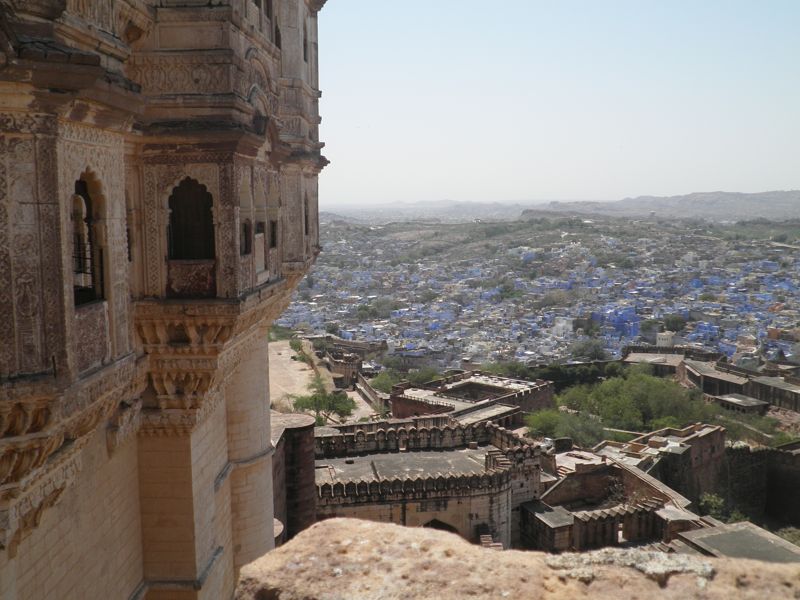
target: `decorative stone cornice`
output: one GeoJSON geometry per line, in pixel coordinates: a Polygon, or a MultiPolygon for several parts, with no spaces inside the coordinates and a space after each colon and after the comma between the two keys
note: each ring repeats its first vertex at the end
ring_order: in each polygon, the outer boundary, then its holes
{"type": "Polygon", "coordinates": [[[82,466],[82,450],[89,438],[65,444],[48,462],[47,468],[43,472],[30,482],[25,491],[15,498],[3,498],[0,502],[0,549],[8,550],[10,557],[14,556],[19,543],[25,535],[39,524],[42,514],[56,503],[63,493],[75,480],[82,466]]]}
{"type": "Polygon", "coordinates": [[[315,14],[321,10],[325,4],[327,0],[306,0],[306,5],[313,14],[315,14]]]}
{"type": "Polygon", "coordinates": [[[222,398],[221,392],[214,391],[206,395],[201,404],[196,408],[181,409],[177,408],[153,409],[142,409],[141,414],[141,423],[138,433],[142,436],[168,436],[172,437],[190,435],[198,425],[202,423],[218,406],[222,398]]]}
{"type": "Polygon", "coordinates": [[[144,388],[146,359],[138,359],[133,355],[129,355],[76,382],[61,393],[56,393],[55,383],[23,386],[11,395],[12,402],[3,402],[0,415],[3,432],[0,438],[0,501],[23,494],[32,480],[39,476],[39,470],[50,468],[48,459],[65,445],[88,437],[99,425],[107,420],[119,403],[139,396],[144,388]]]}

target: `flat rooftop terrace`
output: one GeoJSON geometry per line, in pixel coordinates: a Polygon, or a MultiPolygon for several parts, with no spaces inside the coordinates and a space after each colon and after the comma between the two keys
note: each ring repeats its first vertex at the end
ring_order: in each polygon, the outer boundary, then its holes
{"type": "Polygon", "coordinates": [[[623,361],[627,363],[662,365],[676,367],[684,360],[684,356],[680,354],[654,353],[630,353],[623,361]]]}
{"type": "Polygon", "coordinates": [[[688,359],[683,359],[686,366],[702,376],[711,377],[738,385],[744,385],[748,382],[748,378],[740,375],[718,370],[713,363],[688,359]]]}
{"type": "Polygon", "coordinates": [[[718,397],[719,399],[744,408],[752,408],[766,406],[770,403],[752,397],[740,394],[733,393],[718,397]]]}
{"type": "Polygon", "coordinates": [[[753,381],[766,386],[777,388],[797,394],[800,394],[800,386],[786,381],[779,377],[771,377],[764,376],[753,378],[753,381]]]}
{"type": "Polygon", "coordinates": [[[446,451],[434,451],[383,453],[343,458],[322,459],[316,460],[316,485],[328,483],[355,481],[378,481],[386,479],[406,479],[450,474],[457,475],[485,474],[485,458],[488,452],[499,449],[491,445],[486,445],[473,450],[468,448],[446,451]]]}
{"type": "Polygon", "coordinates": [[[800,562],[800,548],[767,531],[760,528],[749,522],[743,522],[730,525],[684,532],[678,535],[687,543],[705,554],[717,557],[741,558],[759,560],[768,562],[791,563],[800,562]]]}
{"type": "Polygon", "coordinates": [[[437,395],[437,391],[420,388],[408,388],[402,393],[405,397],[426,402],[445,404],[453,406],[455,411],[471,408],[475,405],[475,402],[469,402],[449,397],[444,397],[437,395]]]}
{"type": "Polygon", "coordinates": [[[494,387],[501,388],[507,393],[527,391],[541,386],[543,382],[528,381],[482,374],[473,374],[472,376],[458,381],[447,384],[443,387],[448,390],[460,387],[470,383],[494,387]]]}
{"type": "Polygon", "coordinates": [[[453,418],[465,426],[497,418],[516,411],[517,407],[500,404],[495,404],[481,408],[459,415],[453,415],[453,418]]]}

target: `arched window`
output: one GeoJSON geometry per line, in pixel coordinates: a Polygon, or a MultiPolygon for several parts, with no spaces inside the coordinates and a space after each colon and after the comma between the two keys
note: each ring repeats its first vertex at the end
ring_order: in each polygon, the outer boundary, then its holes
{"type": "Polygon", "coordinates": [[[169,199],[169,206],[170,212],[168,234],[169,258],[174,260],[215,259],[214,229],[212,211],[213,201],[212,196],[203,185],[199,184],[196,180],[187,177],[174,189],[169,199]]]}
{"type": "Polygon", "coordinates": [[[76,306],[94,301],[103,298],[102,274],[103,270],[103,258],[102,251],[96,243],[97,237],[92,202],[86,181],[81,179],[75,182],[75,192],[72,198],[71,219],[73,254],[73,278],[74,300],[76,306]]]}
{"type": "Polygon", "coordinates": [[[276,22],[275,29],[275,34],[274,38],[275,44],[279,49],[282,47],[281,33],[280,28],[276,22]]]}
{"type": "Polygon", "coordinates": [[[304,232],[307,237],[310,232],[310,225],[309,204],[308,197],[307,194],[304,198],[304,232]]]}
{"type": "Polygon", "coordinates": [[[308,37],[307,26],[305,22],[303,25],[303,41],[302,39],[303,47],[303,60],[308,63],[308,37]]]}
{"type": "Polygon", "coordinates": [[[275,220],[269,220],[269,248],[274,249],[278,247],[278,222],[275,220]]]}
{"type": "Polygon", "coordinates": [[[240,233],[240,255],[248,255],[252,253],[252,227],[249,219],[241,222],[240,233]]]}

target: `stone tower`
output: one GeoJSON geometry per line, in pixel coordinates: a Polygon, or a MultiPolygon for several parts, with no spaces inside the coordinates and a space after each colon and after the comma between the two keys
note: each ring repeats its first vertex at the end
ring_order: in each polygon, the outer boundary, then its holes
{"type": "Polygon", "coordinates": [[[7,599],[61,598],[182,599],[231,597],[238,568],[269,550],[273,543],[272,445],[270,441],[267,330],[318,253],[317,176],[326,163],[318,136],[317,15],[325,0],[0,0],[0,597],[7,599]]]}

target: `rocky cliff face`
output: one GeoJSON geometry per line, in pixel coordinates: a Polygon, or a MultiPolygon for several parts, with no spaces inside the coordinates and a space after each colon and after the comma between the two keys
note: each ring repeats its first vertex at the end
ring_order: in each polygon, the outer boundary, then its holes
{"type": "Polygon", "coordinates": [[[499,552],[472,545],[455,535],[430,529],[410,528],[350,519],[332,519],[315,524],[288,543],[243,568],[236,593],[236,600],[346,600],[430,598],[438,600],[471,598],[502,599],[558,599],[589,598],[593,600],[658,599],[697,599],[711,600],[800,598],[800,565],[782,565],[736,560],[717,560],[634,550],[604,550],[590,553],[554,555],[514,551],[499,552]]]}

